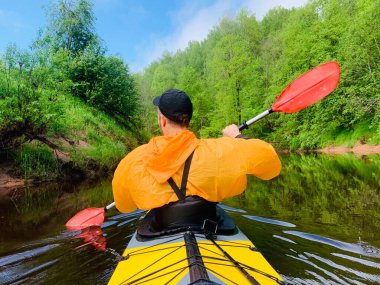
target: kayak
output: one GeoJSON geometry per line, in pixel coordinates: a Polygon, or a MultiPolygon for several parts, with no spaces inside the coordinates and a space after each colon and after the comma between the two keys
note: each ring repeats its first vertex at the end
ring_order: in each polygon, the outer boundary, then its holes
{"type": "MultiPolygon", "coordinates": [[[[202,229],[180,228],[175,231],[169,231],[165,234],[147,238],[142,236],[136,230],[123,254],[123,258],[118,264],[108,284],[199,284],[237,284],[241,285],[248,284],[285,284],[281,277],[247,237],[233,223],[233,232],[229,221],[227,221],[227,225],[214,225],[211,220],[208,225],[203,224],[202,229]],[[230,229],[224,231],[222,227],[230,229]]],[[[231,219],[222,208],[218,207],[225,220],[231,219]]]]}

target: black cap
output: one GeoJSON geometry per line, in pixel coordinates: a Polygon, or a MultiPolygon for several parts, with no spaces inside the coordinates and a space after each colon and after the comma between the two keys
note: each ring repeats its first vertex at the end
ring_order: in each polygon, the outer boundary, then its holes
{"type": "Polygon", "coordinates": [[[164,92],[161,96],[157,96],[153,101],[153,104],[158,107],[161,113],[166,117],[172,121],[179,123],[183,123],[183,118],[185,114],[189,123],[192,116],[193,108],[192,102],[187,94],[183,91],[176,89],[169,89],[164,92]]]}

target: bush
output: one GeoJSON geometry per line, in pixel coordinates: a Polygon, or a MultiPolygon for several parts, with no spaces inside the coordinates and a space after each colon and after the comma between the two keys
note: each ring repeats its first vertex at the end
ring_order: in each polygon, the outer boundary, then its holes
{"type": "Polygon", "coordinates": [[[124,123],[131,122],[136,115],[139,107],[138,99],[134,81],[122,59],[115,57],[106,57],[102,55],[98,55],[90,51],[86,51],[75,58],[69,66],[68,77],[73,81],[72,94],[82,99],[86,102],[104,111],[120,121],[124,123]]]}

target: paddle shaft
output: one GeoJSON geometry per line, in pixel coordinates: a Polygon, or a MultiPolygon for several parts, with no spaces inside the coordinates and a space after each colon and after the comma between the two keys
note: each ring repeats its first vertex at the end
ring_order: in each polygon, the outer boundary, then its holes
{"type": "Polygon", "coordinates": [[[248,126],[272,113],[274,111],[271,108],[267,110],[258,115],[251,119],[245,122],[239,126],[239,131],[243,130],[248,128],[248,126]]]}
{"type": "Polygon", "coordinates": [[[114,207],[115,207],[115,202],[112,202],[112,203],[104,207],[104,209],[106,212],[110,209],[114,207]]]}

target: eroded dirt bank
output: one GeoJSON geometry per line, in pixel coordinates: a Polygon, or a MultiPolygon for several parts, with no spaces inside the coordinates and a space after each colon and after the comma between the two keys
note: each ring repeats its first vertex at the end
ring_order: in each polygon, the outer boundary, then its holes
{"type": "Polygon", "coordinates": [[[0,202],[6,200],[10,200],[16,194],[18,190],[24,188],[25,184],[25,179],[17,178],[12,177],[9,173],[10,167],[5,165],[1,166],[0,164],[0,202]]]}

